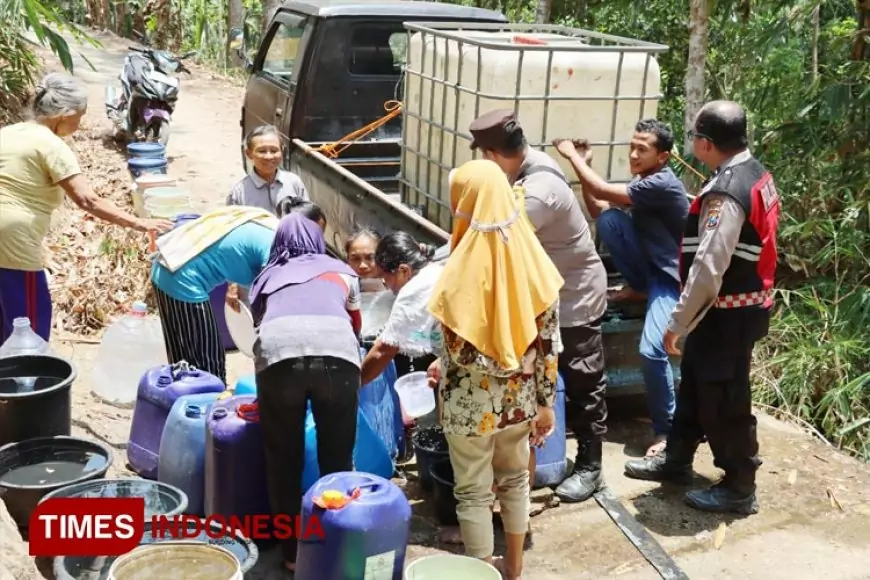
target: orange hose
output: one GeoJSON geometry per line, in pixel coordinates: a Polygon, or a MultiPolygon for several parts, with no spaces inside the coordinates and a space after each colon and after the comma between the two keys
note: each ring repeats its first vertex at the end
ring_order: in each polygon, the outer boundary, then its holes
{"type": "Polygon", "coordinates": [[[392,100],[384,103],[384,108],[387,114],[366,125],[365,126],[346,135],[335,142],[322,145],[315,150],[332,159],[338,158],[340,154],[355,142],[376,130],[401,114],[402,110],[402,103],[398,101],[392,100]]]}

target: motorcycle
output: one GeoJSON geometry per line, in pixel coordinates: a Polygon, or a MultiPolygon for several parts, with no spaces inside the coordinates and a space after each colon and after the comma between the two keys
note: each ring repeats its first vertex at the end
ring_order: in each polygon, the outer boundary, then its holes
{"type": "Polygon", "coordinates": [[[182,61],[195,55],[197,51],[191,51],[179,56],[168,51],[152,49],[144,36],[140,35],[144,48],[130,46],[119,78],[121,85],[121,95],[116,94],[116,87],[106,87],[106,114],[113,123],[118,134],[136,141],[156,141],[165,146],[169,140],[171,117],[179,96],[179,79],[172,74],[185,72],[189,77],[192,73],[185,67],[182,61]]]}

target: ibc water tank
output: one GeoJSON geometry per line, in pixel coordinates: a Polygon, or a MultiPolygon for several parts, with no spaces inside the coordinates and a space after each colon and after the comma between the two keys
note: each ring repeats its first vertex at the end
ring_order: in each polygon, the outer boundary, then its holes
{"type": "MultiPolygon", "coordinates": [[[[638,119],[655,117],[660,96],[660,70],[654,56],[662,47],[624,40],[626,47],[617,45],[588,44],[589,37],[547,33],[490,32],[450,30],[452,40],[430,33],[412,35],[409,43],[404,105],[406,112],[403,133],[402,177],[416,187],[449,203],[448,170],[474,158],[467,137],[454,137],[453,131],[468,136],[470,123],[478,116],[495,109],[513,109],[518,102],[518,118],[529,143],[536,145],[561,137],[585,138],[592,142],[628,142],[638,119]],[[427,157],[441,163],[445,169],[427,161],[427,157]],[[518,94],[524,98],[517,101],[511,99],[518,94]]],[[[596,169],[611,181],[628,181],[631,177],[628,160],[628,144],[614,147],[612,163],[609,162],[609,146],[593,147],[596,169]]],[[[429,218],[450,231],[449,212],[434,213],[435,205],[429,201],[429,218]]],[[[571,167],[550,145],[545,151],[554,154],[568,176],[574,176],[571,167]]],[[[409,203],[415,203],[414,194],[410,193],[409,203]]]]}

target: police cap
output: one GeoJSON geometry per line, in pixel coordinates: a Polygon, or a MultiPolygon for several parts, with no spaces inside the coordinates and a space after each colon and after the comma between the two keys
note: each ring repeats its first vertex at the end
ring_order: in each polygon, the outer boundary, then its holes
{"type": "Polygon", "coordinates": [[[522,132],[522,129],[513,110],[507,109],[497,109],[484,114],[472,122],[469,128],[473,138],[470,148],[496,149],[504,146],[507,142],[517,131],[522,132]]]}

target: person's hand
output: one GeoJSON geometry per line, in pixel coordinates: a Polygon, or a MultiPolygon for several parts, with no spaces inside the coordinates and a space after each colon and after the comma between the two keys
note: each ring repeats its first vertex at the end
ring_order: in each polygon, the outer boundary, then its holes
{"type": "Polygon", "coordinates": [[[555,414],[553,408],[538,405],[536,418],[532,421],[532,431],[530,439],[531,445],[535,447],[540,447],[548,437],[552,434],[555,429],[555,414]]]}
{"type": "Polygon", "coordinates": [[[561,138],[556,138],[553,143],[557,150],[565,159],[569,159],[573,156],[578,153],[577,149],[573,140],[561,138]]]}
{"type": "Polygon", "coordinates": [[[437,388],[441,380],[441,363],[440,358],[436,358],[430,365],[427,370],[428,386],[433,389],[437,388]]]}
{"type": "Polygon", "coordinates": [[[680,349],[676,346],[680,336],[670,330],[666,330],[663,340],[663,345],[666,352],[670,355],[678,356],[682,354],[680,349]]]}
{"type": "Polygon", "coordinates": [[[226,304],[234,311],[237,313],[241,313],[241,306],[239,296],[239,288],[237,284],[230,284],[227,289],[225,299],[226,304]]]}
{"type": "Polygon", "coordinates": [[[147,232],[154,231],[159,233],[163,233],[173,229],[175,224],[171,220],[163,219],[156,219],[144,218],[137,221],[136,228],[140,231],[147,232]]]}

